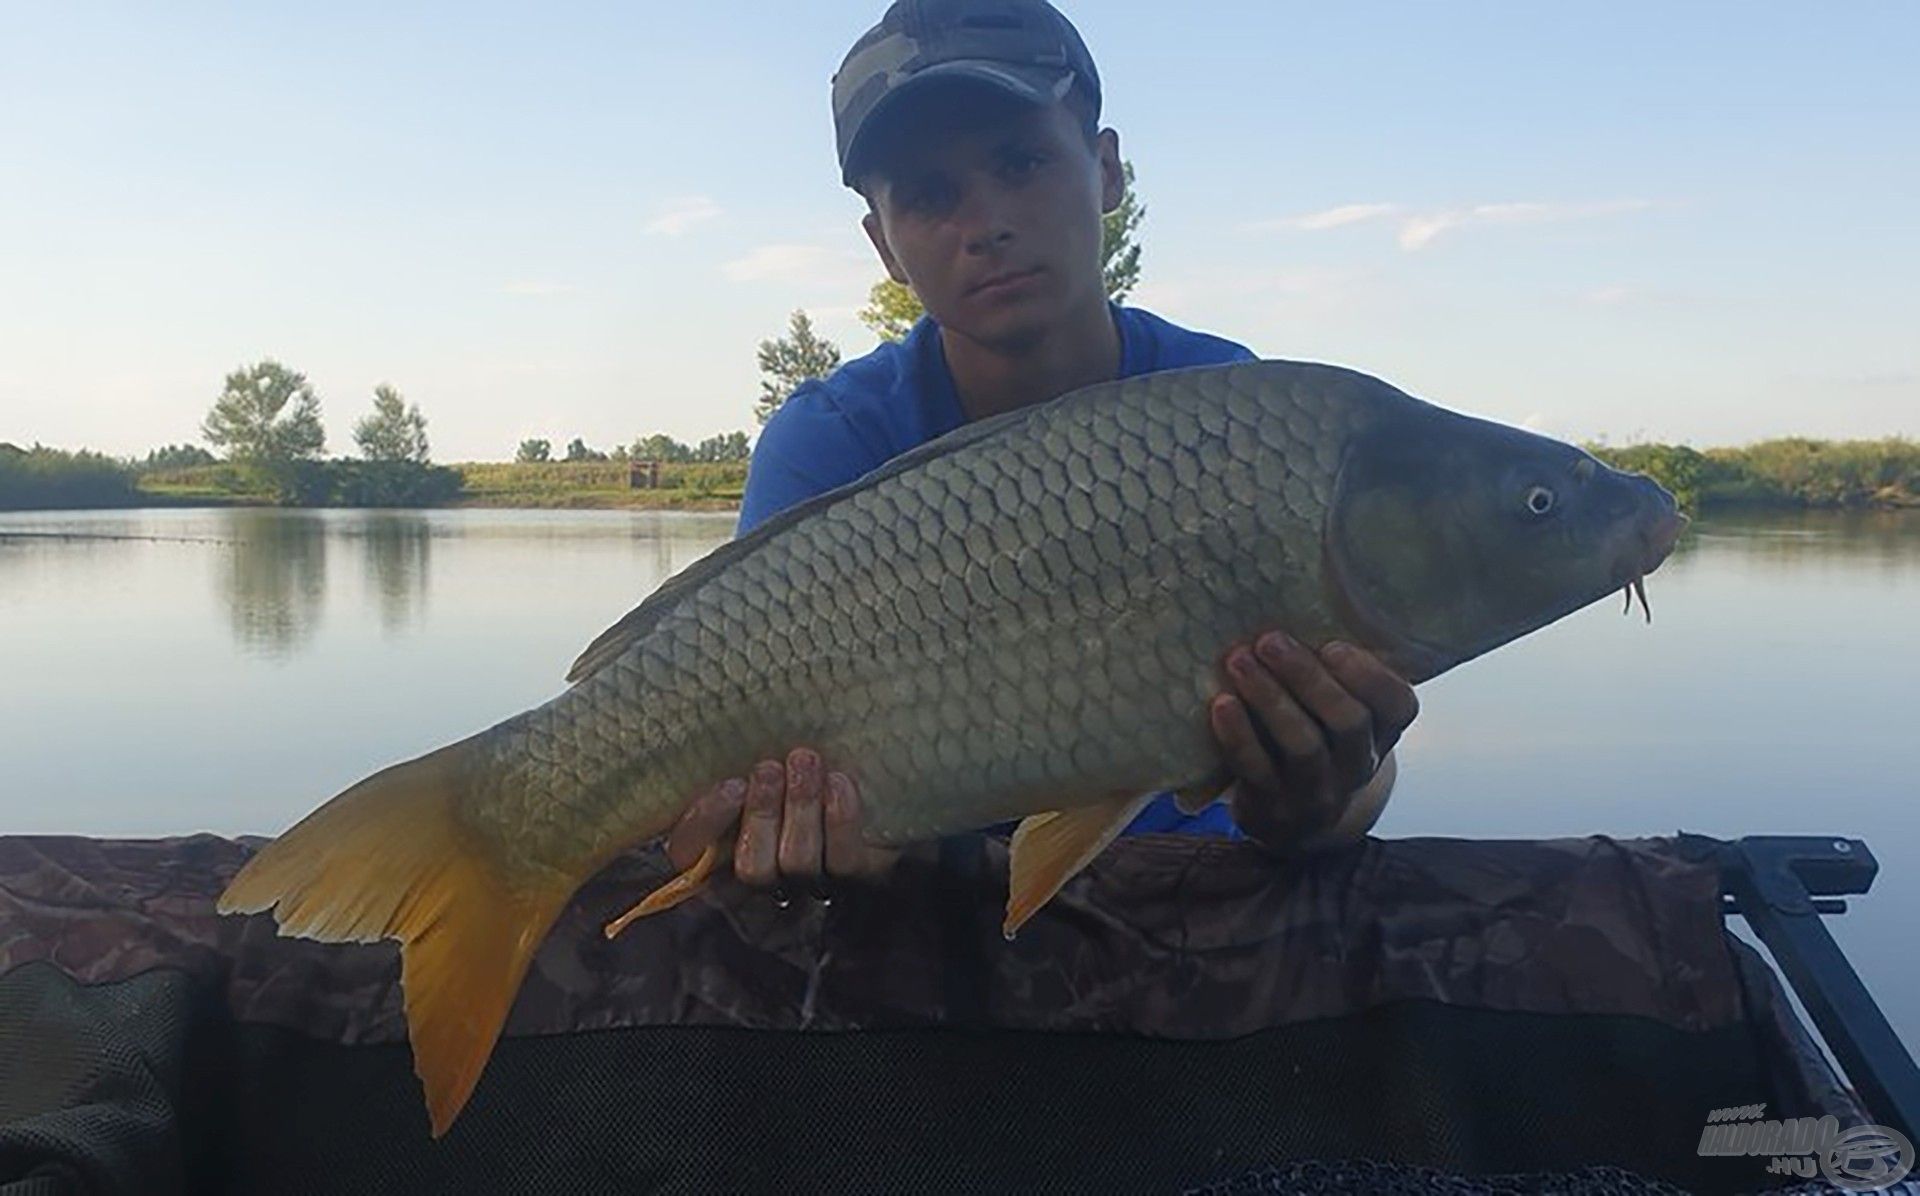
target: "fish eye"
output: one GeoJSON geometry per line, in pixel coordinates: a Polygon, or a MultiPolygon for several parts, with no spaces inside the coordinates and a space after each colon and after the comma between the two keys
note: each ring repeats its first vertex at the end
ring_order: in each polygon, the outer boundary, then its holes
{"type": "Polygon", "coordinates": [[[1529,488],[1525,499],[1527,508],[1533,515],[1544,516],[1554,509],[1557,499],[1553,490],[1541,485],[1535,485],[1529,488]]]}

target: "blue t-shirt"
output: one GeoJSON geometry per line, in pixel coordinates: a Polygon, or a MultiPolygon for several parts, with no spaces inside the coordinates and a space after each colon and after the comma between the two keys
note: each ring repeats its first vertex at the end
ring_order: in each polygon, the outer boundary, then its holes
{"type": "MultiPolygon", "coordinates": [[[[901,342],[886,342],[861,358],[844,363],[828,377],[803,383],[765,424],[754,449],[737,529],[739,535],[793,505],[859,478],[902,453],[960,427],[965,420],[937,326],[924,316],[901,342]]],[[[1121,378],[1168,369],[1254,360],[1251,350],[1225,339],[1180,328],[1144,310],[1113,305],[1121,349],[1121,378]]],[[[1149,803],[1123,833],[1178,832],[1240,836],[1225,806],[1216,803],[1195,816],[1183,815],[1165,793],[1149,803]]]]}

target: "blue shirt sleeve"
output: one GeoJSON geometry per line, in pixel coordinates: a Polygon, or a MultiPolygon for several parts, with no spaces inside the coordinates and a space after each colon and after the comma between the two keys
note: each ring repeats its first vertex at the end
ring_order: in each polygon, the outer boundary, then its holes
{"type": "Polygon", "coordinates": [[[1232,817],[1229,807],[1224,802],[1217,802],[1192,815],[1181,813],[1172,794],[1160,794],[1144,808],[1123,831],[1122,835],[1161,833],[1209,835],[1235,839],[1246,837],[1232,817]]]}
{"type": "Polygon", "coordinates": [[[881,463],[837,405],[826,387],[814,380],[803,384],[774,414],[762,430],[752,454],[735,535],[743,535],[771,517],[799,503],[854,480],[881,463]]]}

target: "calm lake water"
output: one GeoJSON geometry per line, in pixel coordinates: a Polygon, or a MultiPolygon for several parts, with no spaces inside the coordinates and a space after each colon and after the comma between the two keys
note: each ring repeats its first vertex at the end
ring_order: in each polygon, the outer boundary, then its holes
{"type": "MultiPolygon", "coordinates": [[[[274,833],[347,784],[382,766],[454,739],[555,694],[576,652],[648,591],[731,535],[732,516],[609,512],[167,511],[0,514],[0,832],[133,836],[274,833]]],[[[1482,837],[1784,833],[1861,836],[1883,865],[1875,890],[1830,925],[1907,1042],[1920,1045],[1920,959],[1913,950],[1920,878],[1920,513],[1706,519],[1649,584],[1653,626],[1606,601],[1424,687],[1424,711],[1402,750],[1402,779],[1377,834],[1482,837]]]]}

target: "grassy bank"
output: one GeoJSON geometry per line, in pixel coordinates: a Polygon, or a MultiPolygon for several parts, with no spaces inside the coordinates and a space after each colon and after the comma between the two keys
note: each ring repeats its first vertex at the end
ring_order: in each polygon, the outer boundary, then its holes
{"type": "MultiPolygon", "coordinates": [[[[146,470],[102,454],[0,445],[0,509],[244,505],[473,507],[722,510],[737,508],[747,476],[745,462],[663,464],[658,489],[629,489],[625,462],[467,463],[441,467],[342,460],[302,463],[278,476],[232,463],[146,470]]],[[[1610,464],[1651,475],[1675,493],[1689,512],[1725,508],[1920,508],[1920,442],[1899,438],[1865,441],[1830,441],[1788,437],[1740,447],[1700,450],[1680,445],[1587,446],[1610,464]]]]}
{"type": "Polygon", "coordinates": [[[1620,447],[1588,446],[1597,456],[1618,467],[1648,474],[1672,491],[1686,510],[1697,511],[1740,506],[1778,508],[1920,508],[1920,442],[1896,437],[1878,440],[1830,441],[1786,437],[1740,447],[1697,450],[1687,446],[1644,444],[1620,447]]]}
{"type": "Polygon", "coordinates": [[[465,463],[454,466],[463,479],[463,489],[450,505],[476,507],[591,508],[719,510],[737,508],[745,483],[746,463],[662,465],[658,489],[629,489],[627,464],[615,462],[465,463]]]}
{"type": "MultiPolygon", "coordinates": [[[[526,508],[725,510],[737,507],[745,482],[746,464],[663,464],[658,489],[629,489],[626,463],[617,462],[467,463],[443,467],[444,482],[409,505],[428,506],[526,508]]],[[[270,505],[277,500],[272,481],[258,472],[228,463],[148,473],[138,479],[139,492],[167,504],[197,502],[209,505],[270,505]]],[[[352,501],[366,496],[367,484],[336,479],[324,501],[299,505],[393,505],[352,501]]],[[[362,463],[343,461],[320,465],[322,472],[347,475],[362,463]]]]}

